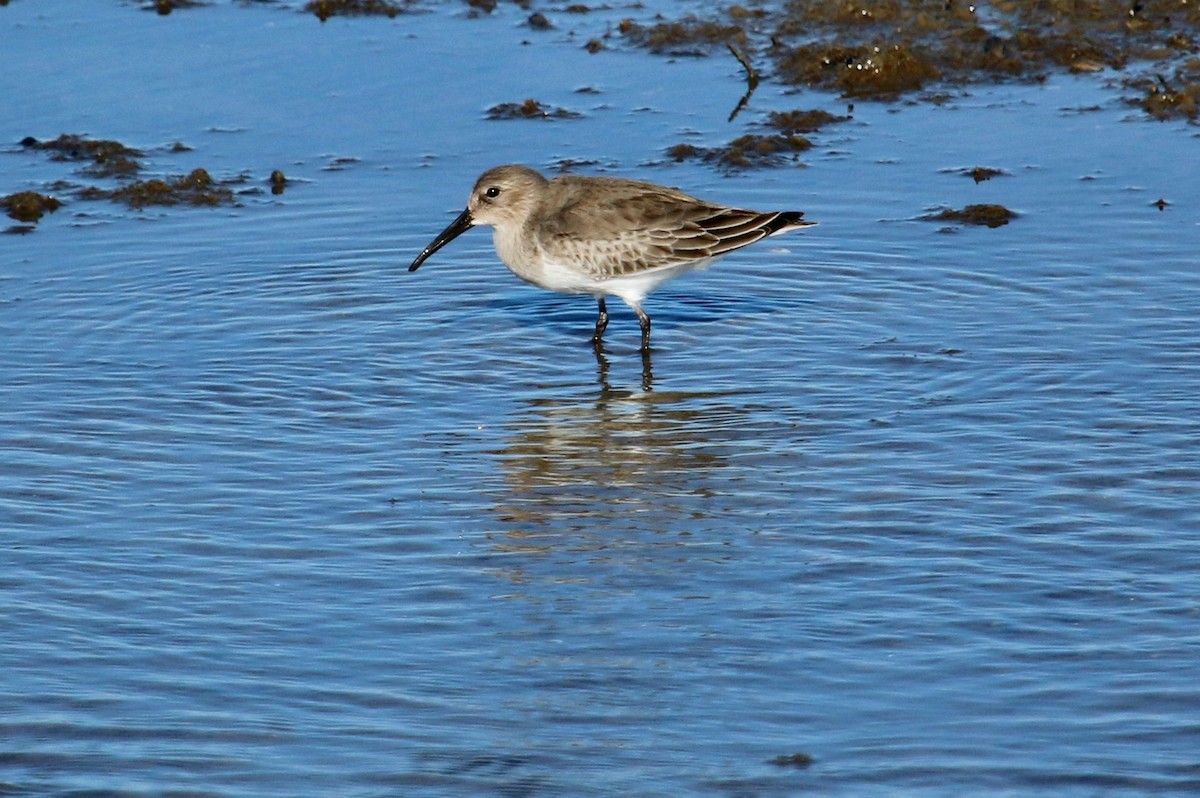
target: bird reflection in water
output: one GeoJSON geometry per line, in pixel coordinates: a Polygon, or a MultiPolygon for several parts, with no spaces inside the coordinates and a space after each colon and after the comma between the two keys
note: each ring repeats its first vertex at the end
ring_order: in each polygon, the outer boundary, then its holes
{"type": "Polygon", "coordinates": [[[703,518],[712,515],[726,461],[727,444],[734,444],[746,410],[730,403],[731,392],[652,391],[653,373],[650,352],[643,355],[640,390],[613,386],[610,362],[602,349],[596,348],[598,387],[574,397],[534,398],[511,419],[505,445],[496,454],[510,491],[493,508],[506,527],[498,545],[508,550],[542,551],[559,546],[607,547],[648,535],[688,535],[703,518]]]}
{"type": "MultiPolygon", "coordinates": [[[[601,344],[597,343],[594,347],[594,353],[597,361],[598,371],[598,377],[602,392],[612,392],[609,383],[610,362],[601,344]]],[[[653,385],[653,370],[651,349],[640,350],[642,370],[642,379],[641,386],[643,392],[648,393],[652,391],[653,385]]]]}

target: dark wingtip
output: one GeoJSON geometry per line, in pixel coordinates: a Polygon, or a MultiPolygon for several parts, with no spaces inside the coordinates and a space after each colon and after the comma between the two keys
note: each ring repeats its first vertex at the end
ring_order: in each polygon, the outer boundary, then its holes
{"type": "Polygon", "coordinates": [[[767,225],[768,235],[787,229],[792,229],[811,226],[815,226],[818,222],[803,220],[804,213],[799,211],[786,211],[778,213],[778,216],[767,225]]]}

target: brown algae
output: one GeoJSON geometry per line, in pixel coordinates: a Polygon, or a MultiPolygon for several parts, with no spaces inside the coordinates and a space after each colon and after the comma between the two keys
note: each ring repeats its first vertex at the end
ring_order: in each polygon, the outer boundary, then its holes
{"type": "Polygon", "coordinates": [[[581,114],[563,108],[550,106],[531,98],[519,103],[504,103],[493,106],[487,110],[486,117],[491,120],[533,119],[550,120],[573,119],[582,118],[581,114]]]}
{"type": "Polygon", "coordinates": [[[1147,114],[1159,120],[1164,120],[1181,117],[1194,121],[1200,116],[1200,59],[1194,59],[1179,67],[1169,81],[1162,73],[1126,81],[1125,85],[1139,91],[1142,97],[1130,101],[1142,108],[1147,114]]]}
{"type": "Polygon", "coordinates": [[[675,21],[658,18],[650,26],[623,19],[617,31],[629,42],[657,53],[707,55],[719,44],[735,44],[743,54],[763,50],[774,62],[773,79],[783,83],[836,91],[847,97],[889,100],[926,89],[933,83],[953,85],[1010,80],[1042,80],[1052,71],[1088,73],[1111,69],[1129,70],[1136,61],[1142,73],[1122,81],[1139,96],[1131,100],[1154,118],[1200,118],[1199,3],[1192,0],[1091,0],[1081,3],[1056,0],[994,0],[982,14],[973,4],[952,0],[786,0],[778,14],[735,5],[704,19],[691,15],[675,21]]]}
{"type": "MultiPolygon", "coordinates": [[[[144,168],[140,160],[146,153],[113,140],[93,139],[77,134],[63,134],[53,140],[43,141],[28,136],[19,143],[25,148],[48,153],[52,161],[84,164],[76,172],[84,177],[114,179],[118,185],[114,188],[104,188],[94,185],[83,185],[63,180],[53,182],[47,188],[61,192],[68,192],[83,200],[109,200],[123,203],[137,209],[153,205],[217,206],[237,204],[233,191],[227,186],[244,180],[218,182],[204,169],[198,168],[183,176],[137,180],[130,179],[144,168]]],[[[45,198],[39,206],[35,198],[42,196],[33,192],[24,192],[7,197],[5,207],[16,218],[32,222],[40,217],[40,211],[54,211],[61,203],[52,197],[45,198]]],[[[167,150],[174,153],[191,151],[186,145],[177,142],[167,150]]],[[[272,175],[273,188],[282,185],[272,175]]]]}
{"type": "Polygon", "coordinates": [[[796,753],[776,756],[769,760],[768,763],[778,767],[788,767],[802,769],[810,767],[814,762],[814,757],[806,753],[800,752],[796,753]]]}
{"type": "Polygon", "coordinates": [[[798,154],[813,147],[812,142],[804,136],[783,133],[765,135],[749,134],[741,136],[722,146],[707,148],[686,144],[675,145],[667,150],[667,155],[676,161],[695,159],[714,164],[726,170],[735,170],[782,165],[789,159],[794,160],[798,154]]]}
{"type": "Polygon", "coordinates": [[[207,171],[198,167],[187,175],[170,179],[152,179],[134,182],[116,189],[108,190],[92,187],[83,189],[80,193],[81,199],[108,199],[124,203],[135,209],[141,209],[150,206],[172,206],[177,205],[206,206],[237,205],[231,189],[214,181],[207,171]]]}
{"type": "Polygon", "coordinates": [[[39,221],[46,212],[54,213],[63,203],[54,197],[46,195],[33,191],[22,191],[0,198],[0,207],[4,208],[8,216],[18,221],[32,223],[39,221]]]}
{"type": "Polygon", "coordinates": [[[736,138],[723,146],[706,148],[684,143],[669,148],[666,154],[675,161],[698,159],[728,170],[777,166],[797,159],[798,155],[814,146],[812,141],[803,134],[815,132],[825,125],[850,120],[849,116],[841,116],[819,109],[769,113],[765,125],[775,132],[764,134],[747,134],[736,138]]]}
{"type": "Polygon", "coordinates": [[[921,218],[931,221],[948,221],[994,228],[1006,225],[1013,219],[1017,217],[1016,213],[999,204],[971,204],[960,210],[949,209],[921,218]]]}
{"type": "Polygon", "coordinates": [[[180,9],[196,8],[206,4],[195,0],[155,0],[152,4],[146,7],[148,10],[153,9],[160,15],[165,16],[170,14],[173,10],[180,9]]]}
{"type": "Polygon", "coordinates": [[[927,82],[942,77],[942,72],[934,65],[921,48],[905,43],[879,42],[856,46],[818,44],[801,46],[793,49],[776,61],[780,72],[789,82],[836,90],[848,97],[891,99],[905,92],[921,89],[927,82]]]}
{"type": "Polygon", "coordinates": [[[857,3],[792,0],[775,41],[805,36],[807,40],[793,47],[782,45],[775,49],[776,62],[785,82],[835,89],[848,96],[887,99],[922,88],[933,80],[962,83],[1010,78],[1041,78],[1047,69],[1063,67],[1080,72],[1123,67],[1139,49],[1130,24],[1110,25],[1111,20],[1131,19],[1130,4],[1099,0],[1089,3],[1047,3],[1036,0],[1013,0],[991,4],[986,28],[977,17],[973,5],[957,2],[878,0],[857,3]],[[1087,10],[1097,6],[1110,6],[1099,14],[1087,10]],[[816,42],[811,41],[814,30],[821,34],[816,42]]]}
{"type": "Polygon", "coordinates": [[[319,20],[323,22],[334,16],[384,16],[393,18],[404,12],[404,8],[386,0],[313,0],[304,6],[304,10],[317,16],[319,20]]]}
{"type": "Polygon", "coordinates": [[[1005,176],[1009,173],[997,168],[990,167],[974,166],[976,167],[951,170],[974,180],[976,184],[992,179],[994,177],[1005,176]]]}
{"type": "Polygon", "coordinates": [[[662,21],[650,26],[641,25],[631,19],[623,19],[618,26],[618,32],[633,44],[646,48],[655,53],[673,55],[705,55],[711,48],[725,44],[734,44],[745,46],[748,42],[747,34],[740,25],[701,20],[692,15],[681,20],[673,22],[662,21]]]}
{"type": "Polygon", "coordinates": [[[784,133],[793,134],[803,134],[815,132],[827,125],[847,121],[852,118],[847,115],[837,115],[821,109],[803,110],[798,109],[793,111],[777,112],[770,112],[765,124],[784,133]]]}
{"type": "Polygon", "coordinates": [[[83,173],[93,177],[119,177],[131,175],[142,169],[138,159],[144,156],[143,152],[112,140],[98,140],[75,134],[62,134],[52,141],[40,141],[32,136],[24,138],[20,143],[25,148],[49,152],[51,160],[66,162],[89,162],[83,173]]]}

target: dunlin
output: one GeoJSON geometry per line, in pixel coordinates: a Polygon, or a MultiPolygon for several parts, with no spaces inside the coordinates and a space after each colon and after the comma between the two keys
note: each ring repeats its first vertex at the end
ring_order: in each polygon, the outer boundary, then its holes
{"type": "Polygon", "coordinates": [[[598,348],[608,321],[605,296],[618,296],[632,308],[640,319],[642,352],[649,351],[651,321],[640,305],[648,293],[664,282],[691,270],[705,268],[730,252],[776,234],[812,225],[799,211],[756,212],[709,203],[673,189],[646,182],[602,177],[561,176],[550,180],[522,165],[506,165],[490,169],[477,180],[465,210],[416,257],[408,271],[416,271],[429,257],[473,225],[492,225],[494,245],[502,262],[521,279],[548,290],[570,294],[590,294],[598,300],[600,310],[591,342],[598,348]]]}

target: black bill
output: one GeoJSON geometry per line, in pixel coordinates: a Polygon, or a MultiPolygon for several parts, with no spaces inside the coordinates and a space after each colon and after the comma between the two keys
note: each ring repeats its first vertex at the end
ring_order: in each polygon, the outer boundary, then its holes
{"type": "Polygon", "coordinates": [[[417,270],[424,261],[455,238],[473,226],[473,222],[469,209],[465,210],[449,225],[427,246],[419,254],[409,267],[410,272],[417,270]]]}

